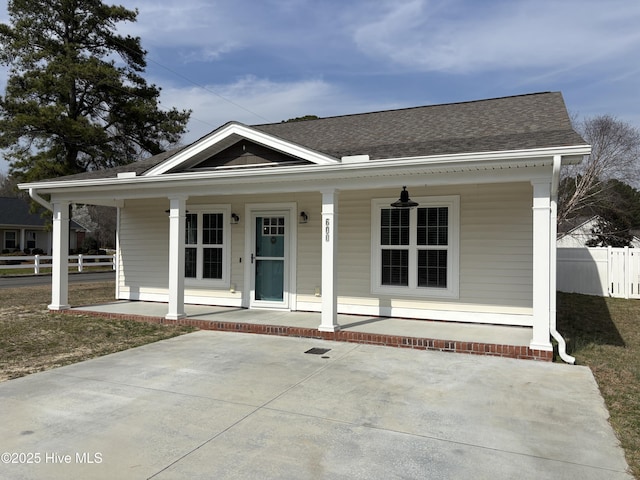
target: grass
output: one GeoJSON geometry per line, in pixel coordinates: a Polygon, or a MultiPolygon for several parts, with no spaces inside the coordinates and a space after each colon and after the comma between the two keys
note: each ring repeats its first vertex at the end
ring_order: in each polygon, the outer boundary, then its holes
{"type": "Polygon", "coordinates": [[[570,353],[576,357],[577,363],[590,367],[598,384],[610,414],[610,421],[625,452],[628,464],[636,478],[640,478],[640,300],[630,300],[571,294],[558,294],[558,329],[568,342],[570,353]]]}
{"type": "MultiPolygon", "coordinates": [[[[98,317],[54,314],[49,312],[46,307],[50,300],[50,286],[29,287],[0,289],[0,381],[10,379],[142,345],[193,331],[191,327],[170,326],[131,321],[111,320],[98,317]]],[[[72,305],[103,303],[113,301],[113,283],[69,284],[69,300],[72,305]]]]}

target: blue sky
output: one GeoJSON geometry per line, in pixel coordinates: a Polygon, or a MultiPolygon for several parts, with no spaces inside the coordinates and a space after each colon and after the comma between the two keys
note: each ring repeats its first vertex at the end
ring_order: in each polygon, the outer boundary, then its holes
{"type": "MultiPolygon", "coordinates": [[[[544,91],[562,91],[570,113],[580,118],[607,113],[640,128],[640,0],[296,0],[120,0],[120,4],[139,11],[138,22],[118,26],[122,32],[140,36],[148,57],[146,79],[162,88],[162,105],[194,110],[184,142],[191,142],[231,119],[250,124],[274,122],[309,114],[325,116],[498,97],[544,91]]],[[[6,0],[0,0],[0,21],[7,22],[6,0]]],[[[4,91],[7,69],[0,69],[0,88],[4,91]]],[[[0,171],[7,171],[7,163],[0,161],[0,171]]]]}

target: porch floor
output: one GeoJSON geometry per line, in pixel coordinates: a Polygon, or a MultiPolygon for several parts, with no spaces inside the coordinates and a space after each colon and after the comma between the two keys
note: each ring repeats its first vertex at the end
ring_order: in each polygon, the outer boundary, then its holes
{"type": "Polygon", "coordinates": [[[275,310],[263,310],[197,305],[185,305],[186,318],[178,320],[168,320],[163,317],[167,311],[167,303],[136,301],[117,301],[105,304],[74,307],[65,312],[77,314],[87,314],[160,323],[170,323],[192,325],[201,329],[316,338],[330,340],[395,346],[400,347],[541,360],[551,361],[554,353],[529,349],[532,332],[531,328],[494,325],[462,323],[338,314],[339,332],[319,332],[320,312],[295,312],[275,310]]]}

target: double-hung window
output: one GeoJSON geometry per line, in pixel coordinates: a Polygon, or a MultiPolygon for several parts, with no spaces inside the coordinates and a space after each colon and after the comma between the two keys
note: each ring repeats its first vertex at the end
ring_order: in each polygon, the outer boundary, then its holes
{"type": "Polygon", "coordinates": [[[389,205],[395,199],[377,199],[372,202],[372,289],[373,293],[396,295],[446,297],[458,297],[459,281],[458,277],[459,261],[458,239],[459,223],[459,196],[454,196],[413,198],[420,205],[412,209],[396,209],[389,205]]]}
{"type": "Polygon", "coordinates": [[[4,249],[7,249],[12,250],[17,248],[18,246],[18,241],[17,239],[18,235],[16,231],[5,231],[4,234],[4,249]]]}
{"type": "Polygon", "coordinates": [[[185,278],[189,281],[201,281],[220,286],[227,286],[229,282],[229,253],[230,227],[229,223],[230,211],[228,207],[209,207],[199,206],[195,207],[189,206],[185,221],[185,278]]]}

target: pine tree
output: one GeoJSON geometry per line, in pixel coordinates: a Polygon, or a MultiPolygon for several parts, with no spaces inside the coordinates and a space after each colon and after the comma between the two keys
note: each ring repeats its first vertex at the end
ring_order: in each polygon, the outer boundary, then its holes
{"type": "Polygon", "coordinates": [[[142,50],[140,38],[119,35],[115,27],[121,22],[135,22],[138,12],[104,4],[98,0],[9,0],[8,5],[10,24],[0,24],[0,62],[11,67],[4,97],[0,97],[0,148],[7,149],[11,168],[10,173],[21,181],[31,181],[128,164],[147,155],[160,153],[179,141],[189,119],[190,111],[162,110],[159,103],[160,88],[147,84],[142,75],[146,66],[146,51],[142,50]]]}

